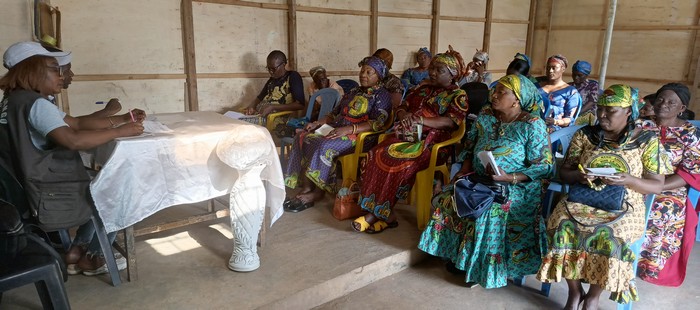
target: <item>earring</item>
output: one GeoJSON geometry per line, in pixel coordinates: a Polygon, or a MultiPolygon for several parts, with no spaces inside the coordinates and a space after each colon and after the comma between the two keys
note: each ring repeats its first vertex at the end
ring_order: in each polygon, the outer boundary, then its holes
{"type": "Polygon", "coordinates": [[[512,106],[512,107],[516,107],[517,105],[517,103],[513,103],[512,106]]]}

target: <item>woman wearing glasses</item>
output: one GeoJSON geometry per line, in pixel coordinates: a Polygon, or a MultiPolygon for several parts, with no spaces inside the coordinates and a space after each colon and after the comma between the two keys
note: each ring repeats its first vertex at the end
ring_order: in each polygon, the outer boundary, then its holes
{"type": "Polygon", "coordinates": [[[285,54],[278,50],[273,50],[267,57],[266,64],[266,68],[270,76],[264,87],[251,105],[244,110],[247,115],[258,114],[264,117],[271,113],[286,111],[295,111],[302,110],[305,105],[303,82],[300,74],[296,71],[290,71],[286,70],[287,58],[285,54]]]}
{"type": "MultiPolygon", "coordinates": [[[[70,252],[78,252],[78,257],[66,258],[69,269],[89,275],[93,275],[106,272],[105,260],[101,254],[97,240],[91,243],[93,232],[89,223],[85,224],[92,214],[92,204],[88,188],[90,180],[77,150],[86,150],[108,142],[116,138],[140,135],[143,131],[142,121],[146,114],[141,110],[134,110],[135,121],[127,114],[105,117],[86,117],[74,118],[59,110],[51,101],[54,95],[60,93],[64,85],[64,65],[71,62],[69,52],[49,52],[37,42],[21,42],[10,46],[3,56],[3,64],[9,71],[0,78],[0,88],[4,92],[0,105],[0,164],[24,186],[29,207],[40,226],[48,231],[68,228],[84,224],[79,230],[70,252]]],[[[126,268],[126,262],[122,257],[118,267],[126,268]]],[[[19,210],[26,213],[30,210],[19,210]]],[[[114,232],[110,237],[116,237],[114,232]]]]}

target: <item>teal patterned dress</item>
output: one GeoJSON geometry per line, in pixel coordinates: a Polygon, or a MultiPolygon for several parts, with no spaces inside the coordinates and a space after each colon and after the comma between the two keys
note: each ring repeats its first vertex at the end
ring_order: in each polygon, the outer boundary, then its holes
{"type": "Polygon", "coordinates": [[[476,155],[481,151],[492,151],[498,165],[507,173],[517,172],[527,175],[530,181],[509,185],[510,194],[508,201],[504,204],[494,203],[489,210],[476,220],[460,218],[454,211],[452,200],[453,186],[449,184],[443,188],[443,192],[433,199],[434,213],[421,237],[418,247],[429,254],[451,260],[460,269],[466,271],[466,282],[475,282],[487,289],[507,286],[507,278],[536,273],[541,263],[541,256],[547,249],[544,223],[540,214],[543,189],[542,180],[550,177],[553,171],[552,156],[545,123],[539,116],[531,115],[513,122],[502,124],[496,119],[490,106],[486,106],[472,127],[465,142],[465,151],[460,155],[460,159],[471,158],[475,172],[480,175],[486,175],[485,169],[476,155]]]}

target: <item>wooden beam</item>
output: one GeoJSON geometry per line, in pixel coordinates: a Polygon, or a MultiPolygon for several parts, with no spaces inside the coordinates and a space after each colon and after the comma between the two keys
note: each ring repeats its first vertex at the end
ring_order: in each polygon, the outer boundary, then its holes
{"type": "Polygon", "coordinates": [[[491,23],[511,24],[528,24],[529,22],[528,20],[524,20],[508,19],[491,19],[491,23]]]}
{"type": "MultiPolygon", "coordinates": [[[[550,56],[549,53],[549,41],[550,33],[552,29],[552,21],[553,17],[554,5],[555,0],[549,0],[551,1],[547,18],[548,18],[546,31],[545,33],[544,52],[544,56],[541,58],[545,59],[550,56]]],[[[528,55],[533,59],[533,55],[528,55]]],[[[541,71],[545,68],[540,68],[541,71]]],[[[532,72],[532,67],[531,70],[532,72]]]]}
{"type": "Polygon", "coordinates": [[[188,74],[95,74],[93,75],[77,75],[73,77],[73,81],[107,81],[130,80],[147,80],[170,79],[186,79],[188,74]]]}
{"type": "Polygon", "coordinates": [[[295,10],[302,12],[325,13],[329,14],[344,15],[369,16],[371,16],[371,12],[355,10],[340,9],[315,7],[307,6],[297,5],[295,10]]]}
{"type": "Polygon", "coordinates": [[[194,37],[193,15],[192,11],[193,5],[192,0],[181,0],[181,15],[183,42],[183,47],[184,65],[186,77],[186,107],[186,111],[199,111],[198,99],[196,63],[194,37]]]}
{"type": "Polygon", "coordinates": [[[442,20],[460,21],[473,22],[485,22],[486,18],[467,17],[453,16],[449,16],[441,15],[440,18],[442,20]]]}
{"type": "Polygon", "coordinates": [[[251,7],[267,9],[272,9],[285,10],[289,7],[285,4],[265,3],[254,2],[250,1],[228,0],[192,0],[198,2],[216,4],[233,5],[251,7]]]}
{"type": "Polygon", "coordinates": [[[379,18],[378,11],[378,0],[371,0],[370,25],[370,48],[369,55],[372,55],[378,48],[378,16],[379,18]]]}
{"type": "Polygon", "coordinates": [[[378,12],[379,16],[386,17],[404,18],[413,19],[432,19],[432,15],[428,14],[412,14],[404,13],[384,12],[378,12]]]}
{"type": "Polygon", "coordinates": [[[486,20],[484,25],[484,29],[482,47],[482,51],[489,52],[490,45],[491,29],[492,18],[493,10],[493,0],[486,0],[486,9],[485,16],[486,20]]]}
{"type": "MultiPolygon", "coordinates": [[[[691,65],[692,65],[694,59],[696,59],[697,55],[695,46],[697,41],[698,29],[692,30],[691,41],[688,48],[688,57],[686,61],[684,76],[684,80],[689,80],[690,76],[691,65]]],[[[696,10],[693,22],[695,26],[700,26],[700,0],[696,4],[696,10]]],[[[690,93],[695,93],[695,90],[690,93]]]]}
{"type": "MultiPolygon", "coordinates": [[[[621,25],[619,26],[615,25],[615,31],[680,31],[699,30],[700,26],[696,25],[621,25]]],[[[559,30],[576,31],[580,30],[587,31],[601,31],[606,29],[606,26],[595,25],[559,25],[551,27],[551,30],[559,30]]],[[[546,29],[546,27],[537,27],[538,30],[546,29]]]]}
{"type": "Polygon", "coordinates": [[[288,67],[290,70],[297,71],[297,67],[296,63],[298,58],[297,51],[297,29],[296,6],[296,0],[288,0],[288,63],[288,67]]]}
{"type": "Polygon", "coordinates": [[[526,41],[526,45],[525,54],[531,57],[532,55],[532,51],[534,44],[534,34],[536,22],[536,13],[538,0],[530,0],[530,8],[528,20],[529,24],[528,25],[528,29],[526,41]]]}
{"type": "Polygon", "coordinates": [[[439,26],[441,18],[440,13],[440,0],[433,0],[432,5],[432,18],[431,29],[430,46],[430,50],[434,53],[438,53],[439,30],[439,26]]]}

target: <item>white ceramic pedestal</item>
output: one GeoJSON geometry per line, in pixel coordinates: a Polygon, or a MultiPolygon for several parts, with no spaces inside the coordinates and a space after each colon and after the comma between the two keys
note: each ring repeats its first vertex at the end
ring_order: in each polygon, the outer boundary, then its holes
{"type": "Polygon", "coordinates": [[[247,272],[255,270],[260,267],[260,260],[257,251],[257,244],[258,234],[261,228],[264,216],[265,198],[265,190],[262,182],[260,178],[260,173],[265,166],[260,164],[247,170],[239,170],[240,176],[231,189],[230,198],[230,211],[231,225],[233,233],[233,252],[228,265],[231,270],[242,272],[247,272]]]}

